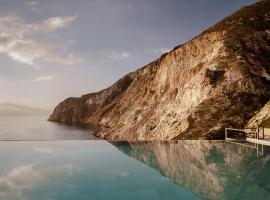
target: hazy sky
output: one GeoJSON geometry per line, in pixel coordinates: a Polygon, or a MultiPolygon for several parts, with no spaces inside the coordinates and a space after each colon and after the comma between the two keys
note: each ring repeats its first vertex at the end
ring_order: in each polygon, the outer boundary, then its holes
{"type": "Polygon", "coordinates": [[[17,103],[51,109],[59,102],[70,96],[80,96],[84,94],[97,91],[108,86],[127,73],[145,65],[165,52],[195,36],[205,29],[241,7],[255,2],[257,0],[43,0],[35,1],[13,0],[0,0],[0,102],[6,102],[17,103]]]}

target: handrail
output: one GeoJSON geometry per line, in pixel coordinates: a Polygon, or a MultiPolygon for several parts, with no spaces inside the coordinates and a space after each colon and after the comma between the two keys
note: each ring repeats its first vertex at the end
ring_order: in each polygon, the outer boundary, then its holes
{"type": "Polygon", "coordinates": [[[229,139],[228,138],[228,130],[238,131],[241,132],[245,132],[245,133],[247,132],[243,129],[229,128],[225,128],[225,140],[229,139]]]}
{"type": "MultiPolygon", "coordinates": [[[[243,132],[247,135],[248,133],[247,129],[248,130],[252,130],[254,131],[254,135],[255,139],[258,139],[256,140],[260,139],[264,139],[265,135],[264,131],[264,127],[259,127],[258,124],[256,128],[247,128],[243,129],[229,128],[225,128],[225,139],[226,141],[229,137],[228,136],[228,130],[243,132]],[[262,137],[260,138],[260,133],[262,133],[262,137]]],[[[231,139],[233,139],[232,137],[231,139]]]]}

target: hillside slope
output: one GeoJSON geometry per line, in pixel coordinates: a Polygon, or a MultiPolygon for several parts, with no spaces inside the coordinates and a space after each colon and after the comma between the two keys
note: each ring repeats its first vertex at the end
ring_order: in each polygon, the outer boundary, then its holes
{"type": "Polygon", "coordinates": [[[190,41],[175,48],[170,52],[161,56],[160,58],[140,69],[127,75],[112,86],[97,93],[85,95],[79,98],[70,98],[60,103],[51,115],[49,120],[64,123],[80,123],[94,125],[98,135],[107,139],[138,140],[218,138],[222,137],[222,130],[226,127],[244,127],[257,111],[261,109],[270,99],[270,0],[264,0],[250,6],[246,7],[226,18],[190,41]]]}

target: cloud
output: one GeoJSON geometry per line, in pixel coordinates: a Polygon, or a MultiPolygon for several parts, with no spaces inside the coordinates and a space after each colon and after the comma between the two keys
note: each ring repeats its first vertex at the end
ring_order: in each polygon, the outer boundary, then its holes
{"type": "Polygon", "coordinates": [[[30,191],[37,187],[47,184],[51,186],[54,184],[64,184],[63,182],[57,183],[58,180],[62,182],[62,179],[59,179],[58,176],[62,177],[69,176],[73,176],[75,172],[82,169],[73,166],[73,165],[69,164],[50,166],[46,168],[38,167],[33,164],[28,164],[20,166],[14,168],[9,171],[4,175],[0,177],[0,199],[7,200],[20,200],[37,199],[31,195],[30,191]]]}
{"type": "Polygon", "coordinates": [[[53,152],[51,149],[39,147],[34,147],[33,150],[37,152],[49,154],[52,154],[53,152]]]}
{"type": "Polygon", "coordinates": [[[46,31],[53,31],[66,26],[72,22],[78,17],[76,16],[70,16],[66,17],[52,17],[44,21],[43,24],[44,28],[48,30],[46,31]]]}
{"type": "Polygon", "coordinates": [[[53,178],[58,175],[61,175],[62,174],[70,176],[74,176],[74,173],[82,170],[82,168],[73,166],[72,164],[62,164],[64,165],[52,166],[47,168],[44,172],[49,175],[49,176],[53,178]]]}
{"type": "Polygon", "coordinates": [[[101,52],[100,50],[100,55],[105,58],[108,58],[114,60],[120,60],[127,59],[131,57],[131,54],[127,53],[129,52],[122,51],[106,50],[102,50],[101,52]]]}
{"type": "Polygon", "coordinates": [[[11,170],[4,176],[0,177],[0,199],[21,199],[23,200],[28,198],[24,196],[26,189],[30,189],[36,185],[46,181],[46,176],[45,176],[40,172],[35,169],[33,164],[27,164],[29,165],[25,165],[17,167],[11,170]]]}
{"type": "Polygon", "coordinates": [[[39,5],[39,2],[35,1],[28,1],[25,3],[28,8],[35,13],[40,14],[41,16],[42,13],[43,12],[36,7],[39,5]]]}
{"type": "Polygon", "coordinates": [[[36,182],[40,182],[44,180],[45,178],[41,173],[35,170],[33,164],[29,164],[27,165],[21,166],[13,169],[4,177],[0,177],[0,185],[3,187],[14,189],[18,189],[31,188],[36,182]]]}
{"type": "Polygon", "coordinates": [[[110,56],[112,57],[110,58],[118,60],[119,59],[125,59],[130,57],[130,54],[126,52],[116,52],[110,56]]]}
{"type": "Polygon", "coordinates": [[[53,75],[49,75],[47,76],[43,76],[37,77],[32,81],[37,82],[42,82],[51,80],[54,76],[53,75]]]}
{"type": "Polygon", "coordinates": [[[125,178],[129,176],[131,174],[129,172],[125,171],[118,170],[114,170],[110,173],[114,176],[121,177],[121,178],[125,178]]]}
{"type": "Polygon", "coordinates": [[[167,48],[161,47],[156,49],[151,50],[147,51],[150,53],[157,54],[162,54],[167,53],[172,50],[167,48]]]}
{"type": "Polygon", "coordinates": [[[34,1],[28,1],[27,0],[26,5],[31,6],[35,6],[39,4],[38,2],[34,1]]]}
{"type": "Polygon", "coordinates": [[[41,40],[41,36],[47,36],[52,33],[62,28],[67,26],[75,20],[78,16],[56,17],[52,17],[46,20],[42,21],[38,23],[26,23],[24,19],[14,16],[8,17],[0,17],[0,53],[4,54],[8,56],[12,59],[17,62],[34,66],[40,63],[54,63],[58,64],[69,65],[77,63],[82,61],[82,60],[66,49],[68,49],[65,45],[47,41],[45,42],[41,40]]]}

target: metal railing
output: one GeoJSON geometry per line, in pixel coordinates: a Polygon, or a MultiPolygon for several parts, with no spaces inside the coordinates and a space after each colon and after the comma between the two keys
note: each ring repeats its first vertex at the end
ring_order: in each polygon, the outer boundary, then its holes
{"type": "Polygon", "coordinates": [[[241,129],[229,128],[225,128],[225,140],[231,139],[232,140],[236,140],[233,138],[228,137],[228,131],[232,131],[241,132],[245,134],[245,137],[249,137],[254,135],[254,138],[257,139],[263,139],[265,138],[265,134],[264,127],[260,127],[258,126],[255,128],[249,128],[241,129]]]}
{"type": "Polygon", "coordinates": [[[228,139],[232,140],[236,140],[236,139],[228,137],[228,131],[233,131],[244,132],[246,135],[246,131],[243,129],[228,128],[227,128],[225,128],[225,140],[229,140],[228,139]]]}
{"type": "Polygon", "coordinates": [[[248,143],[242,143],[238,141],[233,141],[229,140],[229,142],[227,139],[227,142],[234,144],[239,145],[246,148],[246,151],[248,147],[249,148],[256,150],[257,157],[263,156],[264,154],[264,145],[256,143],[255,142],[253,146],[251,143],[246,144],[248,143]]]}

